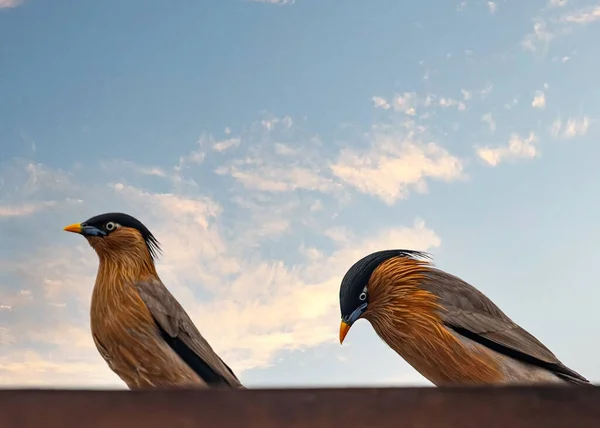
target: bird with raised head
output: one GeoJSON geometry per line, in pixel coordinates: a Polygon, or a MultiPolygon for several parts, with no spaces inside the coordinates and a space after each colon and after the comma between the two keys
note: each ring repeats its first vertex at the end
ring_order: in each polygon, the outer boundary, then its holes
{"type": "Polygon", "coordinates": [[[492,301],[470,284],[433,266],[430,256],[423,252],[399,249],[374,252],[359,260],[347,271],[341,283],[339,298],[341,314],[340,339],[341,344],[354,322],[362,318],[369,321],[380,338],[423,376],[437,386],[508,384],[529,384],[540,383],[590,385],[589,381],[563,364],[552,352],[533,336],[510,319],[492,301]]]}
{"type": "Polygon", "coordinates": [[[187,387],[200,387],[243,388],[235,374],[214,351],[195,326],[186,312],[161,281],[156,270],[155,261],[160,251],[159,241],[137,218],[121,213],[107,213],[90,218],[82,223],[66,226],[63,230],[83,235],[99,257],[99,266],[92,295],[90,316],[92,336],[98,351],[113,371],[132,389],[187,387]]]}

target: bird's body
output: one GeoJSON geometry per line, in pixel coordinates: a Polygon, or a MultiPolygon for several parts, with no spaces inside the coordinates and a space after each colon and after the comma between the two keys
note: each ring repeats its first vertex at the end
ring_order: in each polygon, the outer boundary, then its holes
{"type": "Polygon", "coordinates": [[[93,339],[99,352],[113,371],[132,389],[187,387],[224,387],[239,388],[243,387],[233,372],[212,349],[196,328],[185,311],[160,280],[154,265],[154,256],[158,243],[142,224],[128,215],[113,213],[95,217],[80,225],[68,226],[67,230],[84,234],[99,256],[99,267],[92,295],[90,318],[93,339]],[[106,228],[109,223],[114,225],[106,228]]]}
{"type": "Polygon", "coordinates": [[[435,268],[427,261],[420,258],[423,254],[402,250],[373,253],[357,262],[345,276],[340,293],[342,312],[341,342],[353,322],[362,317],[370,321],[375,331],[386,343],[412,366],[435,385],[516,384],[548,383],[567,384],[590,384],[586,379],[560,362],[552,352],[530,334],[515,323],[482,293],[461,279],[435,268]]]}
{"type": "Polygon", "coordinates": [[[134,285],[145,278],[132,279],[111,274],[114,269],[107,263],[100,267],[92,296],[90,316],[92,336],[99,352],[113,371],[132,389],[157,387],[207,385],[204,381],[190,368],[164,340],[155,324],[152,316],[134,285]]]}

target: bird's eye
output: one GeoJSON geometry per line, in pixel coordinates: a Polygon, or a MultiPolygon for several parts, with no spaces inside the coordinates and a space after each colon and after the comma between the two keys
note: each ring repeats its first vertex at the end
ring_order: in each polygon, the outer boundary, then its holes
{"type": "Polygon", "coordinates": [[[362,292],[359,296],[359,300],[363,301],[366,300],[367,296],[366,292],[362,292]]]}
{"type": "Polygon", "coordinates": [[[115,230],[117,228],[117,224],[113,222],[108,222],[107,224],[106,222],[105,228],[108,232],[115,230]]]}

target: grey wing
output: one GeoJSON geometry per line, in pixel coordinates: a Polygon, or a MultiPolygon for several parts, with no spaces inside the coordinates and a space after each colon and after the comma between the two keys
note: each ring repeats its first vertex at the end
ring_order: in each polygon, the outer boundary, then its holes
{"type": "Polygon", "coordinates": [[[428,273],[423,287],[441,298],[440,304],[445,308],[440,314],[444,323],[455,332],[498,352],[515,359],[547,369],[567,381],[578,384],[589,384],[587,379],[564,365],[551,351],[532,335],[515,323],[506,315],[489,299],[476,288],[456,277],[440,270],[433,269],[428,273]]]}
{"type": "Polygon", "coordinates": [[[214,351],[207,341],[205,340],[183,308],[160,280],[152,278],[135,284],[140,296],[152,315],[164,339],[175,352],[210,386],[221,386],[237,388],[244,388],[233,372],[214,351]]]}

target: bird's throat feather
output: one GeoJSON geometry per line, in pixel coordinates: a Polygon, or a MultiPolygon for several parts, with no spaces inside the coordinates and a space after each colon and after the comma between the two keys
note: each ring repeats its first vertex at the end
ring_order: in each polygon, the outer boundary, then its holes
{"type": "Polygon", "coordinates": [[[120,258],[122,259],[101,259],[92,296],[91,312],[92,322],[97,318],[102,318],[104,322],[114,320],[134,322],[138,321],[149,322],[152,318],[150,313],[139,296],[134,284],[145,277],[155,275],[155,270],[142,261],[120,258]]]}

